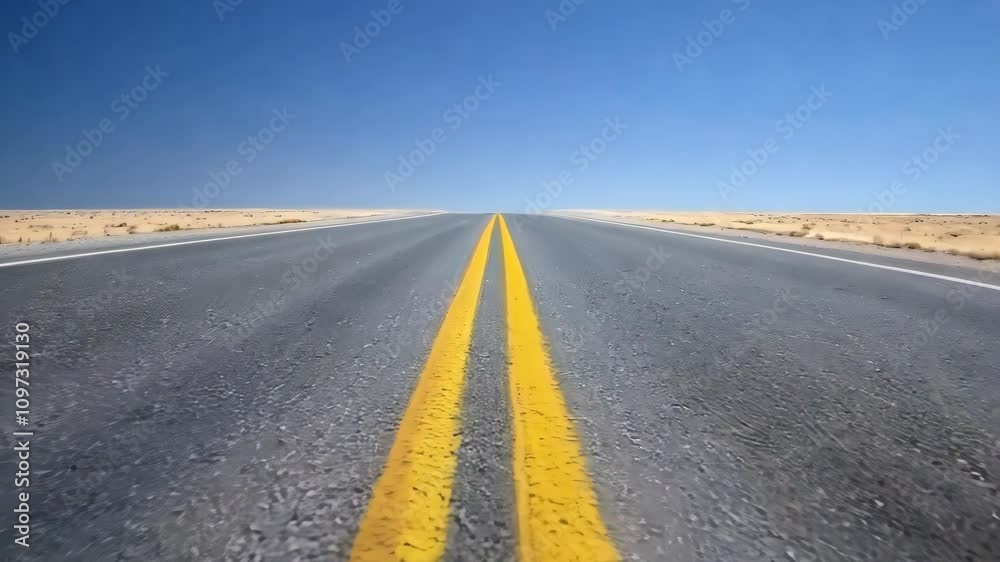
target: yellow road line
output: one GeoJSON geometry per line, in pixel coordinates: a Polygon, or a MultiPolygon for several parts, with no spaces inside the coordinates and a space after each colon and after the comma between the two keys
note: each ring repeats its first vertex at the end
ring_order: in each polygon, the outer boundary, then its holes
{"type": "Polygon", "coordinates": [[[473,331],[474,320],[486,267],[490,244],[497,217],[493,216],[481,236],[467,269],[441,325],[410,401],[354,542],[351,560],[369,562],[437,560],[443,555],[446,543],[450,499],[460,440],[460,412],[466,364],[473,331]]]}
{"type": "Polygon", "coordinates": [[[514,479],[518,530],[518,552],[520,562],[611,561],[620,559],[601,518],[577,435],[553,371],[531,297],[528,283],[505,221],[501,216],[500,221],[505,271],[510,399],[513,418],[514,479]]]}

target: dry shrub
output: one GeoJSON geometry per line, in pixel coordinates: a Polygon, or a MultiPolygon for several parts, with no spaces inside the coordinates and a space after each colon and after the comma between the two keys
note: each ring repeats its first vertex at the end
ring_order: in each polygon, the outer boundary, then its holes
{"type": "Polygon", "coordinates": [[[963,255],[979,260],[1000,259],[1000,251],[990,250],[968,250],[970,251],[959,252],[963,255]]]}

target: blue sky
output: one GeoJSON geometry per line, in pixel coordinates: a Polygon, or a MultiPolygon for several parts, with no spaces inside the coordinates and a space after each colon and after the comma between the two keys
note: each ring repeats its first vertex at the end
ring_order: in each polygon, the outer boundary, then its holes
{"type": "Polygon", "coordinates": [[[33,32],[23,25],[42,9],[36,0],[2,2],[3,146],[0,155],[0,191],[4,208],[211,207],[410,207],[473,211],[522,211],[531,201],[543,208],[609,208],[940,211],[1000,212],[1000,190],[991,164],[1000,156],[1000,81],[999,2],[983,0],[853,0],[810,3],[796,0],[583,1],[535,0],[496,2],[441,0],[315,1],[245,0],[220,14],[220,6],[237,0],[159,2],[67,0],[33,32]],[[733,167],[753,172],[736,188],[733,167]],[[415,165],[407,178],[400,173],[400,157],[415,165]],[[100,141],[87,156],[85,130],[100,141]],[[420,139],[430,155],[410,156],[420,139]],[[822,103],[812,92],[823,87],[832,94],[822,103]],[[614,133],[606,130],[609,119],[626,125],[614,133]],[[778,123],[792,113],[796,127],[778,123]]]}

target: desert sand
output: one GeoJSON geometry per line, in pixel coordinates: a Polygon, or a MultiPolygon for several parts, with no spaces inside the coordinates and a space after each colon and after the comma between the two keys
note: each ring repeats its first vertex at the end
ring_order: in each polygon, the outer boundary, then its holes
{"type": "Polygon", "coordinates": [[[1000,215],[886,214],[881,215],[861,214],[785,213],[761,212],[691,212],[580,210],[574,212],[612,217],[648,220],[657,222],[743,230],[775,235],[860,243],[969,256],[976,259],[1000,259],[1000,215]]]}
{"type": "Polygon", "coordinates": [[[291,223],[381,215],[396,212],[389,210],[350,209],[284,210],[262,209],[138,209],[134,210],[70,210],[0,211],[0,244],[39,243],[86,239],[163,231],[202,229],[291,223]]]}

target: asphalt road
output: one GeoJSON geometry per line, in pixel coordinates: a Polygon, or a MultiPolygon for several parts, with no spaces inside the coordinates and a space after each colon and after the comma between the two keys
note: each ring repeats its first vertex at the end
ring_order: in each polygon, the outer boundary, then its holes
{"type": "MultiPolygon", "coordinates": [[[[1000,292],[993,288],[765,248],[562,217],[506,216],[506,228],[490,215],[442,215],[0,267],[0,307],[12,376],[16,322],[27,322],[31,339],[30,424],[16,427],[13,375],[0,389],[6,451],[0,458],[4,482],[0,553],[5,560],[374,560],[443,558],[447,560],[996,560],[1000,555],[1000,292]],[[30,431],[30,549],[14,546],[14,430],[30,431]]],[[[836,257],[1000,285],[1000,265],[972,262],[964,269],[831,250],[836,257]]]]}

